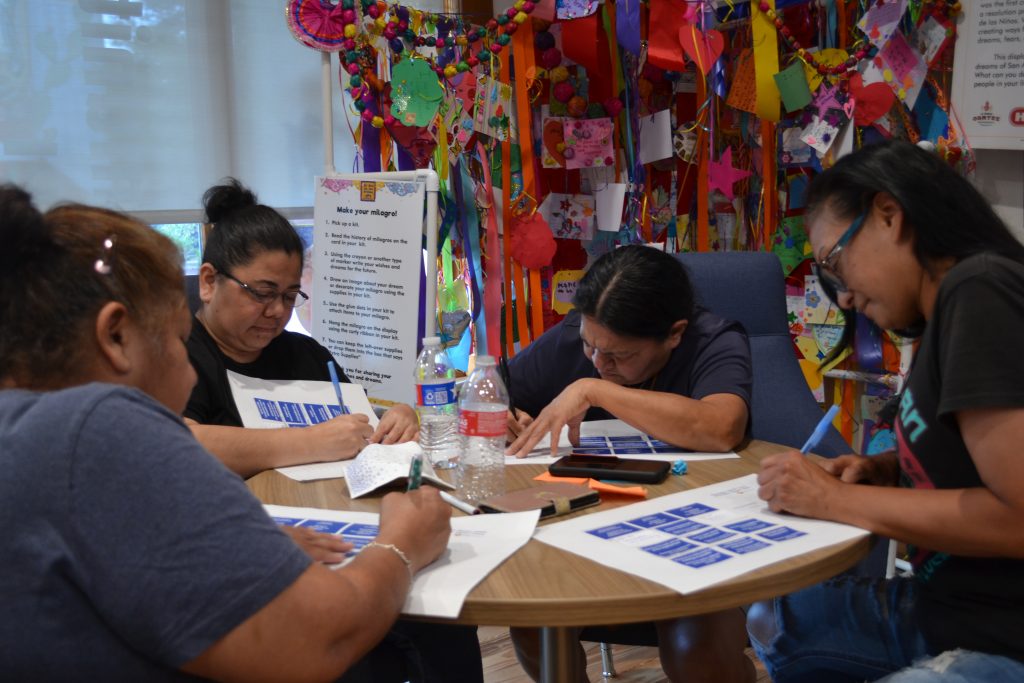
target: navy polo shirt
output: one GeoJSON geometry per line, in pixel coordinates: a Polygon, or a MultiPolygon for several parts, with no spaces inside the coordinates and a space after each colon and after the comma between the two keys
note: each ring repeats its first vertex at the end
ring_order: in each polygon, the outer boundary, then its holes
{"type": "MultiPolygon", "coordinates": [[[[672,352],[665,367],[656,375],[652,390],[698,399],[715,394],[725,393],[737,395],[749,406],[752,386],[752,368],[748,337],[739,322],[727,320],[697,306],[680,343],[672,352]]],[[[581,315],[575,310],[510,360],[511,392],[514,405],[534,417],[571,383],[581,378],[600,378],[598,371],[583,352],[580,334],[581,315]]],[[[593,407],[586,412],[585,421],[616,417],[603,409],[593,407]]]]}

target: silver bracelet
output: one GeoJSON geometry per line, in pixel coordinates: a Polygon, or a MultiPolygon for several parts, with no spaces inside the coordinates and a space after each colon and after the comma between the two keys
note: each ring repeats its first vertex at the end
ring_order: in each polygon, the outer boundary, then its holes
{"type": "Polygon", "coordinates": [[[411,579],[413,577],[414,573],[411,562],[404,552],[394,544],[386,543],[388,544],[372,541],[364,546],[363,550],[375,547],[389,550],[398,556],[405,566],[408,571],[411,579]]]}

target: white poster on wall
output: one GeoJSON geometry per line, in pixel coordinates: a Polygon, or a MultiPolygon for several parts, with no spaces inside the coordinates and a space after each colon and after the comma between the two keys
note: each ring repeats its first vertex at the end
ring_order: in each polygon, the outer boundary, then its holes
{"type": "Polygon", "coordinates": [[[1019,0],[974,0],[962,3],[963,17],[958,26],[953,75],[953,107],[970,144],[976,148],[1024,150],[1024,3],[1019,0]]]}
{"type": "Polygon", "coordinates": [[[313,265],[315,275],[311,294],[314,301],[313,336],[329,349],[352,382],[363,385],[370,397],[413,403],[413,370],[416,358],[422,228],[425,196],[424,184],[415,182],[367,180],[356,176],[334,176],[315,180],[313,265]]]}

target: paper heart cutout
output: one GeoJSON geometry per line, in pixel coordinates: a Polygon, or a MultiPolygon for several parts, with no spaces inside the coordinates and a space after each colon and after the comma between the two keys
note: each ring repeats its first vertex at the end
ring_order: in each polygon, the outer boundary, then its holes
{"type": "Polygon", "coordinates": [[[550,265],[557,249],[557,245],[548,223],[540,213],[536,212],[532,216],[512,218],[511,255],[523,266],[532,270],[550,265]]]}
{"type": "MultiPolygon", "coordinates": [[[[412,156],[417,168],[425,168],[437,144],[437,140],[430,130],[429,126],[423,126],[419,127],[403,125],[399,119],[390,124],[385,123],[385,127],[395,142],[412,156]]],[[[392,104],[392,83],[387,83],[382,92],[382,104],[384,111],[390,111],[392,104]]]]}
{"type": "Polygon", "coordinates": [[[550,156],[557,161],[560,166],[565,166],[565,155],[556,147],[564,142],[564,127],[561,119],[547,119],[544,124],[542,134],[543,143],[550,156]]]}
{"type": "Polygon", "coordinates": [[[855,104],[856,98],[851,96],[843,105],[843,110],[847,118],[847,119],[852,118],[855,110],[855,104]]]}
{"type": "Polygon", "coordinates": [[[866,126],[871,124],[887,113],[895,102],[896,96],[890,87],[883,82],[872,83],[865,86],[861,74],[856,74],[850,78],[850,94],[856,101],[856,106],[854,114],[854,121],[857,126],[866,126]]]}
{"type": "Polygon", "coordinates": [[[707,75],[724,50],[724,36],[719,32],[712,29],[702,32],[696,25],[684,23],[679,30],[679,41],[686,55],[707,75]]]}

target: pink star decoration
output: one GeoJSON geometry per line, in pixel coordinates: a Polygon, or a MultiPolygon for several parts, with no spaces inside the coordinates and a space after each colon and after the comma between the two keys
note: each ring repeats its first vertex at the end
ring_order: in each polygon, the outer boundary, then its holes
{"type": "Polygon", "coordinates": [[[733,184],[750,176],[750,172],[737,169],[732,166],[732,147],[727,147],[718,161],[708,161],[708,187],[709,191],[716,189],[720,190],[730,200],[734,199],[733,184]]]}
{"type": "Polygon", "coordinates": [[[815,94],[811,105],[817,110],[817,118],[824,119],[830,109],[842,109],[843,105],[839,101],[837,97],[838,92],[838,88],[828,86],[823,84],[815,94]]]}

